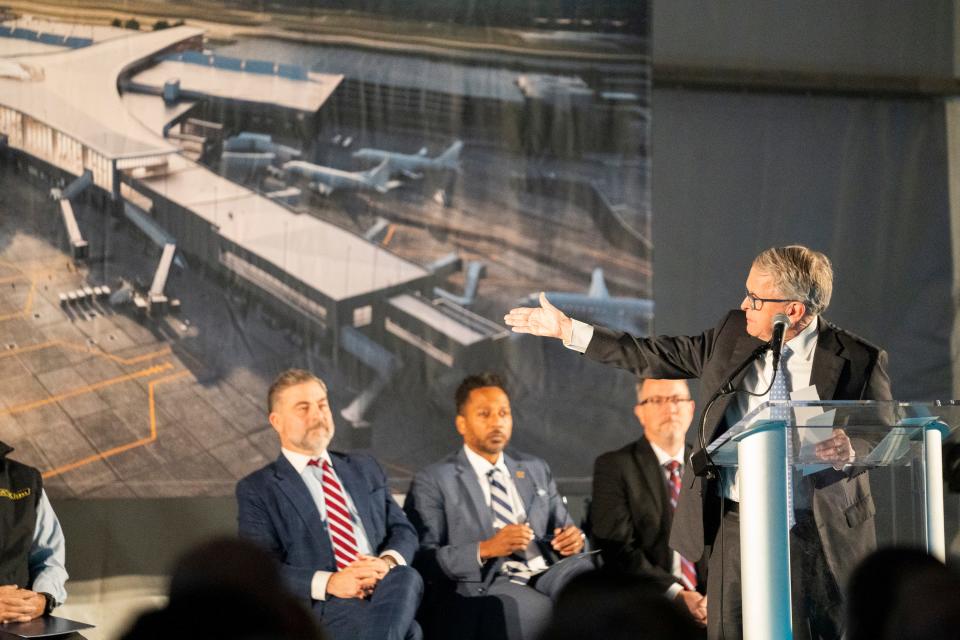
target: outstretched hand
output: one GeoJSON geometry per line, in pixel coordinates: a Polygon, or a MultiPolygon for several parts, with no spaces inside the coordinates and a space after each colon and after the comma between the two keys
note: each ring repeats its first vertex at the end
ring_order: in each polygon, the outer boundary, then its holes
{"type": "Polygon", "coordinates": [[[572,322],[569,317],[550,303],[542,291],[539,296],[540,307],[533,308],[527,307],[520,307],[512,309],[504,316],[504,321],[516,333],[527,333],[539,336],[557,338],[569,342],[572,331],[572,322]]]}

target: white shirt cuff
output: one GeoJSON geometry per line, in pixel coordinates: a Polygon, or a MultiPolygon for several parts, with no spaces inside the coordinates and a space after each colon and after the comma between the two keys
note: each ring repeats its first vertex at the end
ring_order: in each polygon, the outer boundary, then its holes
{"type": "Polygon", "coordinates": [[[675,581],[667,590],[665,595],[669,600],[674,600],[679,593],[683,590],[683,586],[675,581]]]}
{"type": "Polygon", "coordinates": [[[579,353],[584,353],[593,337],[594,329],[592,325],[579,321],[575,319],[571,319],[572,325],[571,338],[569,342],[565,341],[563,343],[566,348],[573,350],[579,353]]]}
{"type": "Polygon", "coordinates": [[[394,560],[398,566],[405,566],[406,564],[405,560],[402,555],[398,552],[394,550],[386,550],[381,553],[379,557],[384,558],[382,557],[388,556],[394,560]]]}
{"type": "Polygon", "coordinates": [[[329,580],[333,574],[332,572],[322,571],[316,571],[311,582],[311,596],[314,600],[325,601],[327,593],[326,591],[329,580]]]}

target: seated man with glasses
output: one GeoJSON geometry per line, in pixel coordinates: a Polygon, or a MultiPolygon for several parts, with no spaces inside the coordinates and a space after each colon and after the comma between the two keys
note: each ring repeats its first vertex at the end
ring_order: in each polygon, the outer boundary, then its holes
{"type": "MultiPolygon", "coordinates": [[[[755,351],[773,338],[773,319],[780,313],[789,319],[776,378],[784,383],[773,387],[773,359],[770,351],[747,366],[731,381],[737,391],[717,401],[705,417],[704,436],[707,445],[766,400],[786,400],[790,392],[814,385],[821,400],[891,400],[886,352],[821,317],[830,303],[834,276],[829,258],[802,245],[768,248],[755,258],[746,279],[746,292],[739,309],[729,311],[716,326],[698,335],[639,338],[571,319],[541,295],[541,307],[511,309],[504,321],[516,332],[561,339],[565,345],[596,361],[624,368],[643,378],[700,379],[701,407],[755,351]]],[[[794,638],[841,638],[844,632],[841,590],[856,564],[876,547],[875,510],[865,467],[846,464],[855,460],[854,443],[839,429],[816,446],[816,456],[831,467],[802,477],[794,494],[794,526],[790,529],[793,624],[794,638]]],[[[669,545],[688,558],[696,558],[706,551],[709,560],[708,593],[712,605],[708,619],[708,638],[742,638],[743,617],[740,576],[739,473],[723,473],[717,478],[695,477],[689,464],[684,472],[669,545]]]]}
{"type": "Polygon", "coordinates": [[[595,460],[590,515],[593,536],[602,552],[606,570],[641,576],[659,584],[668,598],[676,600],[700,625],[705,625],[707,618],[706,578],[703,563],[695,564],[700,558],[687,559],[671,549],[668,544],[683,468],[687,465],[691,448],[686,442],[686,435],[693,418],[694,406],[686,381],[648,379],[637,384],[637,402],[633,411],[643,430],[641,438],[620,449],[602,454],[595,460]]]}

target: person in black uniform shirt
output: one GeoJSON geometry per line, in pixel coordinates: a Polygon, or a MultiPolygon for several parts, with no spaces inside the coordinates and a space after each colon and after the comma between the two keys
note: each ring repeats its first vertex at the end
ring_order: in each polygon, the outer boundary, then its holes
{"type": "Polygon", "coordinates": [[[50,612],[66,599],[65,543],[61,528],[43,488],[40,472],[34,468],[8,458],[13,448],[0,441],[0,538],[0,622],[25,622],[50,612]]]}

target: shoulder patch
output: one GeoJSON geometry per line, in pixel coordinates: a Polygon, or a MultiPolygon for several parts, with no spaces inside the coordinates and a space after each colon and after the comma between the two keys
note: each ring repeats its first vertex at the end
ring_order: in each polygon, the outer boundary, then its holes
{"type": "Polygon", "coordinates": [[[11,491],[5,488],[0,490],[0,498],[6,498],[12,500],[20,500],[29,496],[32,494],[32,490],[28,488],[16,491],[11,491]]]}

